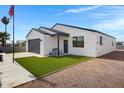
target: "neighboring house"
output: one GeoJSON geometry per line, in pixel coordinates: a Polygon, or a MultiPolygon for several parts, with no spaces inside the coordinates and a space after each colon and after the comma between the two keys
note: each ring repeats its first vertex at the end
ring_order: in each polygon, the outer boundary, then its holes
{"type": "Polygon", "coordinates": [[[25,40],[17,40],[16,43],[16,45],[20,47],[24,47],[26,44],[25,40]]]}
{"type": "Polygon", "coordinates": [[[116,44],[117,45],[124,45],[124,42],[122,40],[121,42],[117,41],[116,44]]]}
{"type": "Polygon", "coordinates": [[[124,49],[124,41],[118,42],[120,41],[116,42],[116,48],[119,49],[124,49]]]}
{"type": "Polygon", "coordinates": [[[39,29],[33,28],[31,30],[27,35],[26,38],[26,51],[37,53],[43,55],[50,55],[54,49],[58,49],[57,54],[64,53],[75,55],[80,55],[85,56],[96,57],[109,53],[113,51],[115,51],[116,47],[116,38],[112,36],[106,34],[95,30],[84,28],[68,25],[57,23],[51,28],[41,27],[39,29]]]}

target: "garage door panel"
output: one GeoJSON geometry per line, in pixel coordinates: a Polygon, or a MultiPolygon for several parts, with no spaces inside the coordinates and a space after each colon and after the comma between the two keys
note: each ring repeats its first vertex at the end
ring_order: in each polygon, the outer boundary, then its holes
{"type": "Polygon", "coordinates": [[[31,52],[40,54],[40,39],[30,39],[32,40],[28,40],[28,51],[31,52]]]}

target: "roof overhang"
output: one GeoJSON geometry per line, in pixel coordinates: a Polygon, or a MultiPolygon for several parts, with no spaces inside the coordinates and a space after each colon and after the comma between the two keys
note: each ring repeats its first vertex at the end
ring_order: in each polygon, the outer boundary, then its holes
{"type": "Polygon", "coordinates": [[[26,37],[30,34],[32,30],[36,31],[42,34],[48,35],[52,35],[42,30],[34,28],[32,28],[26,36],[26,37]]]}
{"type": "Polygon", "coordinates": [[[61,31],[57,30],[50,28],[52,29],[44,27],[39,27],[49,31],[55,33],[50,35],[53,36],[62,36],[69,37],[69,34],[61,31]]]}

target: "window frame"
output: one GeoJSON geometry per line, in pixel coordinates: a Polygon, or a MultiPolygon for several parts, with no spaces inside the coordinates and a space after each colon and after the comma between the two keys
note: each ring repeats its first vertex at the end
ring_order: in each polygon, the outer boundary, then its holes
{"type": "Polygon", "coordinates": [[[103,45],[103,37],[101,36],[99,37],[100,43],[100,45],[103,45]]]}
{"type": "Polygon", "coordinates": [[[72,45],[73,47],[77,47],[77,48],[84,48],[84,36],[74,36],[74,37],[72,37],[72,45]],[[82,37],[82,40],[80,41],[79,38],[81,38],[82,37]],[[80,43],[80,44],[78,42],[83,42],[83,44],[80,43]],[[75,42],[74,42],[74,38],[75,38],[75,42]],[[81,44],[81,45],[80,44],[81,44]]]}

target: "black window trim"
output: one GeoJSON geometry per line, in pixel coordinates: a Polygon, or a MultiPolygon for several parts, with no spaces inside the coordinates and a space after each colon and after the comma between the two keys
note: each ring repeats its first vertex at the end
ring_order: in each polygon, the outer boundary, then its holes
{"type": "Polygon", "coordinates": [[[72,37],[72,46],[76,48],[84,48],[84,36],[76,36],[72,37]],[[83,46],[77,46],[77,39],[78,37],[82,37],[83,42],[83,46]],[[74,46],[74,37],[76,40],[76,46],[74,46]]]}
{"type": "Polygon", "coordinates": [[[103,45],[103,38],[104,37],[100,36],[100,45],[103,45]]]}

